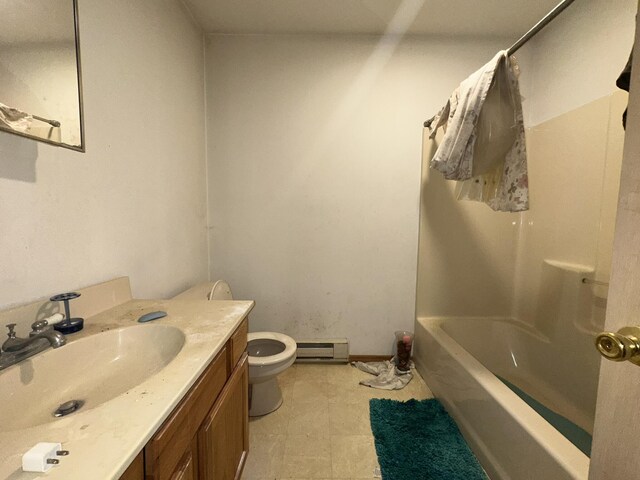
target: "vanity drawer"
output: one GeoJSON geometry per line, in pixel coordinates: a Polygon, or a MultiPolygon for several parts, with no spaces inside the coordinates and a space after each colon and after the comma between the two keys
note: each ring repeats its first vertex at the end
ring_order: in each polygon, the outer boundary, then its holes
{"type": "Polygon", "coordinates": [[[144,480],[144,463],[143,454],[144,453],[140,452],[124,473],[119,480],[144,480]]]}
{"type": "Polygon", "coordinates": [[[246,317],[238,327],[231,337],[230,342],[230,362],[229,369],[230,373],[234,369],[247,347],[248,325],[248,320],[246,317]]]}
{"type": "Polygon", "coordinates": [[[203,420],[226,383],[229,373],[227,361],[229,347],[225,346],[207,368],[174,411],[148,443],[145,449],[145,471],[147,480],[168,480],[173,477],[180,461],[189,449],[193,438],[203,420]]]}

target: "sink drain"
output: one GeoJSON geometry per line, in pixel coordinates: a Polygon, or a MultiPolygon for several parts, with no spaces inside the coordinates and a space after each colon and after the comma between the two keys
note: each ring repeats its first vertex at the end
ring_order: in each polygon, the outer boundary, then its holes
{"type": "Polygon", "coordinates": [[[53,416],[58,417],[62,417],[70,414],[80,409],[84,405],[84,401],[80,400],[71,400],[61,404],[53,413],[53,416]]]}

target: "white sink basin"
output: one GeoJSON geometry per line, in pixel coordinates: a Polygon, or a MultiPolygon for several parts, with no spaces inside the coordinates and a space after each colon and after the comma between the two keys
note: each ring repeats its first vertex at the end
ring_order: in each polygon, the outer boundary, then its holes
{"type": "Polygon", "coordinates": [[[0,431],[9,431],[31,427],[60,420],[52,415],[61,404],[73,400],[80,400],[84,404],[77,411],[82,412],[100,405],[132,389],[165,367],[179,352],[184,344],[185,337],[181,330],[175,327],[163,325],[139,325],[104,332],[83,338],[56,349],[50,349],[7,369],[0,373],[0,431]]]}

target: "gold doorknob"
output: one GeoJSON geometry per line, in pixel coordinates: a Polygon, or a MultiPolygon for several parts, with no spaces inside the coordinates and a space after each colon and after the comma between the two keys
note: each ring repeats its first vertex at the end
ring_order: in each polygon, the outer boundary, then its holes
{"type": "Polygon", "coordinates": [[[596,347],[602,356],[609,360],[621,362],[628,360],[637,365],[640,365],[640,327],[624,327],[616,333],[610,332],[603,332],[597,335],[595,341],[596,347]]]}

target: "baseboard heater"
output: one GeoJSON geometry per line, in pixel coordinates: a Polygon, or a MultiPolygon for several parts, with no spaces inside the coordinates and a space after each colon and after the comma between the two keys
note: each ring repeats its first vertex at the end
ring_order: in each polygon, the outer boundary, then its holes
{"type": "Polygon", "coordinates": [[[349,344],[347,338],[340,338],[336,339],[329,339],[297,340],[297,357],[296,362],[301,363],[347,363],[349,358],[349,344]]]}

